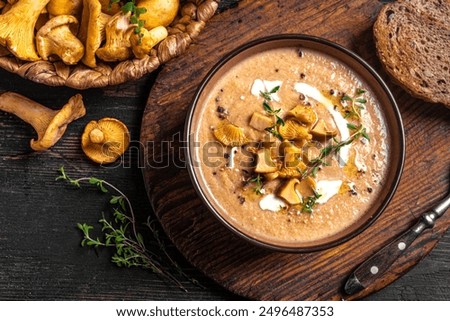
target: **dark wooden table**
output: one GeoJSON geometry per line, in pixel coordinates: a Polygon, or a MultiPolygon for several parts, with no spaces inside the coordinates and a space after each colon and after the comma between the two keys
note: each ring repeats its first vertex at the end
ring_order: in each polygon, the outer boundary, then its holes
{"type": "MultiPolygon", "coordinates": [[[[145,192],[138,159],[140,155],[138,147],[141,119],[149,92],[158,73],[154,73],[136,81],[117,86],[81,91],[88,111],[86,116],[70,125],[63,139],[47,153],[37,153],[30,151],[29,140],[36,135],[30,126],[12,115],[0,112],[0,300],[237,300],[241,299],[218,286],[188,264],[166,238],[169,250],[188,275],[198,280],[204,287],[199,287],[185,280],[181,280],[189,292],[184,292],[175,286],[164,281],[148,271],[135,268],[130,269],[117,267],[110,262],[110,252],[106,250],[92,251],[80,246],[81,235],[75,226],[79,222],[95,224],[105,207],[107,199],[92,188],[77,190],[55,181],[58,167],[64,165],[67,171],[75,177],[94,176],[105,179],[121,188],[131,199],[139,220],[143,222],[153,213],[145,192]],[[131,132],[132,144],[124,159],[123,165],[116,168],[101,167],[90,162],[80,149],[80,136],[84,127],[89,120],[99,119],[104,117],[115,117],[127,124],[131,132]]],[[[407,274],[386,288],[366,299],[372,300],[450,300],[450,234],[446,233],[432,253],[407,274]]],[[[16,91],[49,107],[58,108],[64,104],[69,97],[79,92],[69,88],[51,88],[30,82],[0,69],[0,90],[16,91]]],[[[223,8],[234,4],[236,0],[225,0],[221,3],[223,8]]]]}

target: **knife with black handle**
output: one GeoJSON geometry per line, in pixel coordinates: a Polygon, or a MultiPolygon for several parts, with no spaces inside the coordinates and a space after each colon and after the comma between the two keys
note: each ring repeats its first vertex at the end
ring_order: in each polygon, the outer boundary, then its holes
{"type": "Polygon", "coordinates": [[[344,291],[349,295],[354,294],[373,284],[376,279],[390,268],[391,266],[405,251],[423,231],[433,227],[436,220],[443,215],[450,206],[450,194],[449,194],[430,211],[423,214],[418,223],[387,245],[377,252],[364,262],[354,271],[345,284],[344,291]]]}

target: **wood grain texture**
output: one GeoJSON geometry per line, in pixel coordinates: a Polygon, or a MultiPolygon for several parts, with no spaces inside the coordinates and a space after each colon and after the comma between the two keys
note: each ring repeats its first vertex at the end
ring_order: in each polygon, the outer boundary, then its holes
{"type": "MultiPolygon", "coordinates": [[[[69,126],[65,135],[51,151],[41,154],[32,152],[29,147],[29,141],[35,134],[31,127],[13,116],[0,112],[0,300],[238,300],[242,298],[229,292],[186,261],[168,239],[164,239],[174,257],[188,275],[197,279],[205,288],[198,287],[183,279],[183,284],[189,291],[184,292],[145,270],[118,268],[110,262],[110,252],[88,250],[80,246],[81,235],[75,226],[78,221],[95,225],[107,201],[93,189],[87,188],[76,190],[54,181],[59,166],[64,165],[69,174],[75,177],[92,175],[106,179],[118,186],[131,198],[139,222],[144,223],[148,215],[153,216],[153,209],[148,200],[140,170],[138,144],[142,115],[156,74],[148,75],[139,80],[105,88],[79,91],[63,87],[51,88],[29,81],[0,69],[0,90],[16,91],[47,106],[56,108],[65,103],[69,97],[79,92],[83,95],[87,108],[87,115],[69,126]],[[88,161],[82,153],[79,143],[81,133],[88,120],[114,116],[120,119],[129,127],[134,142],[122,165],[116,168],[103,168],[88,161]]],[[[367,298],[371,300],[450,300],[450,234],[446,233],[432,253],[407,274],[389,286],[367,298]]],[[[410,97],[397,88],[395,92],[401,103],[409,103],[403,109],[413,106],[409,113],[408,138],[415,137],[410,135],[431,128],[428,124],[421,124],[422,119],[435,119],[443,115],[442,111],[428,112],[422,109],[422,103],[418,101],[411,102],[410,97]]],[[[241,25],[233,19],[238,14],[226,15],[226,11],[214,19],[216,24],[210,28],[222,28],[231,24],[235,27],[241,25]]],[[[180,61],[180,65],[168,66],[170,70],[185,68],[193,79],[202,76],[201,71],[189,69],[189,61],[180,61]]],[[[172,95],[186,99],[191,97],[175,95],[177,88],[168,88],[160,100],[169,99],[172,95]]],[[[425,145],[426,136],[418,135],[419,145],[408,139],[409,149],[425,145]]],[[[358,37],[355,48],[372,36],[369,30],[358,37]]],[[[416,173],[427,168],[426,161],[434,158],[421,158],[416,173]]],[[[413,212],[416,217],[425,205],[423,198],[413,212]]],[[[360,47],[368,58],[373,54],[371,47],[360,47]]],[[[444,188],[439,187],[427,202],[431,203],[444,188]]],[[[434,188],[432,184],[422,186],[421,192],[427,193],[434,188]]],[[[200,39],[194,45],[198,51],[205,47],[200,39]]],[[[222,0],[222,7],[232,4],[237,0],[222,0]]],[[[448,122],[434,121],[444,129],[448,129],[448,122]]],[[[414,160],[409,159],[408,174],[414,169],[414,160]]],[[[436,177],[420,181],[426,185],[436,177]]],[[[144,238],[150,238],[149,233],[144,233],[144,238]]],[[[223,35],[216,40],[222,40],[227,37],[223,35]]],[[[372,64],[377,64],[376,59],[372,59],[372,64]]],[[[245,16],[239,15],[243,23],[245,16]]]]}
{"type": "MultiPolygon", "coordinates": [[[[450,167],[448,132],[450,127],[450,113],[444,106],[428,104],[413,98],[389,82],[400,107],[407,137],[407,157],[403,176],[396,194],[385,212],[374,225],[355,238],[337,247],[325,251],[303,254],[287,254],[266,251],[252,246],[234,236],[219,223],[206,209],[196,195],[186,170],[177,165],[158,170],[149,166],[144,170],[144,178],[148,193],[155,212],[168,236],[191,263],[229,290],[243,296],[254,299],[269,300],[358,299],[380,290],[407,272],[432,250],[449,226],[450,216],[445,216],[439,220],[435,228],[421,236],[400,260],[393,265],[390,271],[369,288],[354,296],[343,296],[342,287],[346,279],[357,265],[414,223],[421,214],[447,193],[449,182],[448,171],[450,167]]],[[[365,59],[387,79],[381,68],[375,53],[371,27],[382,4],[375,1],[322,1],[285,1],[241,1],[238,7],[213,18],[209,26],[185,56],[166,65],[152,88],[144,115],[141,131],[141,143],[149,147],[144,149],[144,160],[149,164],[155,159],[179,159],[179,153],[174,149],[163,152],[150,146],[148,142],[175,141],[182,131],[188,106],[198,85],[207,72],[226,52],[252,39],[278,33],[304,33],[323,37],[336,42],[354,51],[365,59]]]]}

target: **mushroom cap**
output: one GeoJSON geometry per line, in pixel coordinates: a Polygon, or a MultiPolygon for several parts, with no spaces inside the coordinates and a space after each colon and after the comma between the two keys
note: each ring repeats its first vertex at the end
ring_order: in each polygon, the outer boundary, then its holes
{"type": "Polygon", "coordinates": [[[40,60],[35,48],[34,41],[34,30],[36,22],[42,11],[50,0],[23,0],[15,3],[12,6],[7,12],[0,15],[0,45],[7,47],[9,51],[19,59],[29,61],[35,61],[40,60]]]}
{"type": "Polygon", "coordinates": [[[56,111],[54,116],[50,122],[48,126],[44,132],[38,132],[38,139],[36,140],[32,139],[30,144],[32,149],[38,151],[43,151],[48,149],[54,145],[61,138],[65,132],[68,125],[73,121],[85,115],[86,114],[86,110],[80,94],[77,94],[69,99],[68,103],[67,103],[58,111],[56,111]]]}
{"type": "Polygon", "coordinates": [[[78,21],[77,18],[72,15],[60,15],[52,18],[45,23],[45,25],[38,30],[37,35],[43,37],[47,36],[50,32],[59,27],[72,24],[76,26],[78,25],[78,21]]]}
{"type": "Polygon", "coordinates": [[[104,118],[97,121],[90,121],[86,126],[81,139],[82,148],[87,157],[93,161],[100,164],[107,164],[115,161],[125,152],[129,145],[130,141],[130,135],[128,129],[125,124],[118,120],[113,118],[104,118]]]}
{"type": "Polygon", "coordinates": [[[78,15],[78,14],[81,10],[81,8],[83,0],[50,0],[50,1],[47,6],[48,13],[52,16],[65,15],[78,15]]]}

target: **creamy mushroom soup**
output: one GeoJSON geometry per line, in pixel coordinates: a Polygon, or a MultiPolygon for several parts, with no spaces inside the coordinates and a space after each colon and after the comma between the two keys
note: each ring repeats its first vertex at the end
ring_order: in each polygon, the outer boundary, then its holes
{"type": "Polygon", "coordinates": [[[389,136],[377,101],[370,89],[353,71],[329,56],[304,48],[284,48],[270,50],[250,56],[228,70],[207,94],[204,105],[198,106],[193,116],[192,129],[195,146],[193,150],[197,174],[208,198],[215,208],[229,223],[249,236],[276,242],[312,242],[340,232],[353,223],[371,206],[382,188],[388,162],[389,136]]]}

